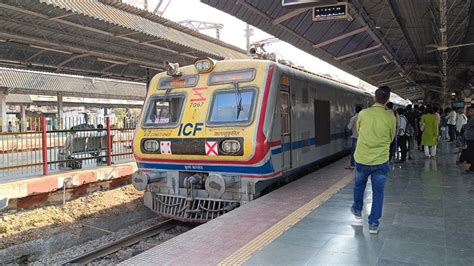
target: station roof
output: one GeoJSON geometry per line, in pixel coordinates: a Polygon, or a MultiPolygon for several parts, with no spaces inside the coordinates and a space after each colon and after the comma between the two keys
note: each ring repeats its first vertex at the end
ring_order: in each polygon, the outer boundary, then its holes
{"type": "Polygon", "coordinates": [[[417,0],[405,1],[385,0],[375,1],[351,0],[348,9],[351,19],[316,22],[312,21],[312,9],[308,7],[302,8],[292,8],[282,7],[282,1],[268,0],[200,0],[202,2],[234,16],[254,26],[376,86],[385,85],[391,86],[398,95],[413,100],[427,97],[450,98],[452,90],[459,95],[469,96],[474,85],[474,0],[457,1],[453,0],[443,0],[435,1],[417,0]]]}
{"type": "Polygon", "coordinates": [[[51,71],[63,73],[114,78],[138,81],[145,81],[155,73],[163,70],[165,61],[177,62],[181,65],[191,64],[197,57],[210,57],[218,60],[228,58],[237,59],[246,58],[246,51],[190,29],[151,13],[131,6],[116,0],[89,0],[85,1],[39,0],[20,1],[16,0],[3,0],[0,4],[0,67],[22,67],[30,69],[51,71]]]}
{"type": "MultiPolygon", "coordinates": [[[[85,77],[61,74],[40,72],[25,70],[0,68],[0,88],[6,88],[9,95],[13,94],[42,95],[47,95],[56,96],[60,94],[64,96],[126,100],[144,100],[146,95],[146,87],[145,83],[134,82],[101,78],[85,77]]],[[[21,100],[17,96],[10,101],[6,98],[8,102],[14,102],[27,99],[24,96],[21,100]]]]}

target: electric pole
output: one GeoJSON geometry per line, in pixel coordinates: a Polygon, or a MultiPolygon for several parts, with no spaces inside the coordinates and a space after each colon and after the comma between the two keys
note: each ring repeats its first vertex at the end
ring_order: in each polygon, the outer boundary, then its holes
{"type": "Polygon", "coordinates": [[[244,37],[246,37],[246,47],[247,53],[249,56],[250,42],[250,37],[254,35],[254,29],[250,28],[250,25],[248,24],[246,24],[246,29],[243,31],[245,32],[244,37]]]}

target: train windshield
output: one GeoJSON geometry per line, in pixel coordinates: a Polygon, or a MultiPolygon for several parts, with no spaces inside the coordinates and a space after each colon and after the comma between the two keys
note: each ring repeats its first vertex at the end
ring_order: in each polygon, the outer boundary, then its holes
{"type": "Polygon", "coordinates": [[[181,113],[184,100],[184,95],[179,95],[177,96],[157,97],[150,100],[149,106],[145,121],[145,126],[157,127],[175,125],[178,123],[181,113]]]}
{"type": "Polygon", "coordinates": [[[224,124],[247,123],[251,120],[255,93],[255,89],[241,89],[239,98],[235,91],[220,91],[215,93],[212,101],[210,114],[208,119],[210,124],[224,124]]]}

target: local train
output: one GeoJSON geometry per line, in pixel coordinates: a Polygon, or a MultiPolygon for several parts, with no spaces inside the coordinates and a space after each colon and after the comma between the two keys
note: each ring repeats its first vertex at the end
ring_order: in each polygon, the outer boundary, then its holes
{"type": "Polygon", "coordinates": [[[358,104],[364,107],[372,105],[373,97],[355,87],[291,66],[268,60],[226,60],[216,62],[208,58],[196,59],[194,65],[179,68],[176,64],[170,64],[167,71],[154,76],[150,83],[140,122],[137,128],[133,143],[134,156],[138,165],[138,170],[131,179],[136,189],[145,190],[144,201],[146,206],[165,217],[192,222],[206,222],[256,198],[276,182],[296,175],[326,160],[347,154],[351,147],[350,132],[346,127],[358,104]]]}

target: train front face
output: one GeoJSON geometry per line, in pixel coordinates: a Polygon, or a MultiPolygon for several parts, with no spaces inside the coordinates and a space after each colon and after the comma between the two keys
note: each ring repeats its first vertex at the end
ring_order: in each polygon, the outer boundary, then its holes
{"type": "Polygon", "coordinates": [[[135,188],[145,191],[144,201],[146,206],[163,216],[183,221],[198,222],[205,222],[225,213],[252,199],[255,194],[255,177],[269,169],[268,144],[264,131],[265,110],[273,68],[271,63],[247,60],[214,62],[208,59],[196,60],[194,65],[168,71],[157,75],[151,81],[143,111],[140,126],[137,130],[133,145],[135,158],[139,169],[132,178],[135,188]]]}

